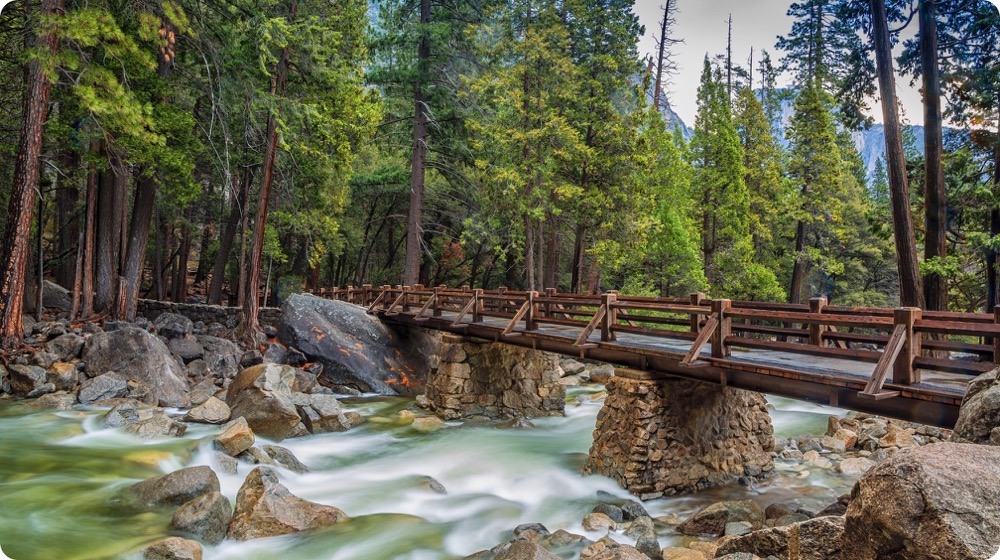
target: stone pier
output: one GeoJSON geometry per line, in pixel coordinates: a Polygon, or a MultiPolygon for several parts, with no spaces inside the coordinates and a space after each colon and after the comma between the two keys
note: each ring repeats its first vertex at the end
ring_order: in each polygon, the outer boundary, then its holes
{"type": "Polygon", "coordinates": [[[674,378],[650,379],[641,371],[619,370],[607,384],[608,397],[598,416],[594,440],[583,472],[612,477],[623,487],[644,500],[693,491],[724,484],[743,477],[754,479],[770,476],[773,472],[773,430],[764,397],[758,393],[674,378]]]}
{"type": "Polygon", "coordinates": [[[432,370],[425,393],[433,410],[444,419],[455,419],[473,416],[484,416],[492,418],[560,416],[564,413],[565,387],[559,383],[561,372],[558,355],[504,344],[482,341],[444,333],[439,353],[440,362],[432,370]]]}

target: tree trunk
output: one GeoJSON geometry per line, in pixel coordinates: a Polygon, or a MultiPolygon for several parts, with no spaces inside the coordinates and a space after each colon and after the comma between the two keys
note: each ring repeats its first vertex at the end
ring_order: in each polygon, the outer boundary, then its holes
{"type": "MultiPolygon", "coordinates": [[[[1000,292],[1000,274],[998,274],[998,250],[990,249],[987,254],[986,262],[987,276],[987,303],[986,312],[991,313],[1000,302],[997,297],[1000,292]]],[[[993,151],[994,164],[993,173],[993,190],[994,196],[1000,195],[1000,134],[997,135],[993,151]]],[[[995,241],[1000,232],[1000,208],[995,206],[991,209],[989,227],[992,239],[995,241]]],[[[996,99],[998,112],[997,122],[998,130],[1000,132],[1000,90],[998,90],[996,99]]]]}
{"type": "Polygon", "coordinates": [[[185,214],[183,228],[175,266],[171,292],[171,300],[178,303],[185,303],[187,298],[187,289],[188,267],[192,242],[191,237],[192,224],[191,223],[193,208],[189,207],[185,214]]]}
{"type": "Polygon", "coordinates": [[[406,254],[403,281],[404,285],[416,285],[419,279],[422,248],[422,228],[424,196],[427,128],[427,108],[422,87],[422,81],[426,73],[426,66],[430,55],[428,37],[429,30],[425,27],[430,23],[430,0],[420,0],[420,18],[421,28],[418,48],[417,75],[414,88],[414,107],[413,150],[411,164],[410,187],[410,204],[408,216],[406,254]]]}
{"type": "MultiPolygon", "coordinates": [[[[40,160],[51,85],[40,62],[36,60],[29,63],[26,70],[26,89],[23,104],[22,123],[9,202],[6,227],[0,252],[0,348],[11,349],[19,347],[23,340],[22,312],[24,291],[24,280],[28,261],[30,228],[33,218],[35,200],[40,174],[40,160]]],[[[62,11],[62,0],[42,0],[41,15],[48,18],[62,11]]],[[[38,43],[54,54],[57,47],[57,40],[54,34],[48,33],[38,38],[38,43]]]]}
{"type": "MultiPolygon", "coordinates": [[[[238,336],[243,339],[248,346],[257,347],[257,334],[260,330],[258,322],[259,303],[258,299],[259,279],[270,192],[273,180],[275,162],[277,155],[277,107],[268,119],[267,140],[263,169],[263,177],[258,200],[258,206],[247,270],[244,297],[242,319],[237,329],[238,336]]],[[[271,93],[280,97],[283,96],[290,63],[291,45],[285,45],[277,69],[277,74],[272,82],[271,93]]],[[[289,21],[294,20],[297,13],[297,0],[291,3],[289,21]]]]}
{"type": "Polygon", "coordinates": [[[534,227],[530,216],[526,213],[524,217],[525,237],[525,268],[527,284],[526,289],[533,292],[536,288],[535,277],[534,248],[534,227]]]}
{"type": "Polygon", "coordinates": [[[558,288],[557,283],[557,275],[559,260],[559,229],[558,218],[554,215],[550,215],[549,222],[549,227],[548,246],[546,250],[546,273],[543,288],[558,288]]]}
{"type": "Polygon", "coordinates": [[[253,176],[252,168],[245,168],[241,177],[238,177],[239,187],[232,199],[231,210],[222,234],[212,273],[211,280],[207,295],[207,303],[218,306],[221,302],[222,285],[225,279],[225,271],[237,230],[241,222],[242,217],[245,212],[249,189],[253,176]]]}
{"type": "MultiPolygon", "coordinates": [[[[73,286],[75,281],[76,265],[79,253],[80,220],[77,205],[80,193],[78,185],[71,181],[64,181],[55,193],[57,229],[56,244],[56,253],[58,260],[52,270],[56,283],[67,288],[73,286]]],[[[78,168],[80,160],[79,155],[75,153],[65,152],[60,157],[61,166],[68,173],[78,168]]]]}
{"type": "Polygon", "coordinates": [[[115,297],[117,279],[119,275],[119,256],[122,232],[122,216],[125,203],[127,184],[127,177],[122,171],[124,166],[118,155],[113,152],[108,152],[109,168],[99,173],[98,188],[97,223],[97,240],[95,270],[95,294],[94,307],[97,312],[111,311],[115,297]]]}
{"type": "Polygon", "coordinates": [[[790,289],[790,303],[795,304],[801,302],[802,289],[804,281],[805,271],[805,264],[803,259],[805,232],[805,223],[800,219],[797,224],[795,243],[794,263],[793,268],[790,289]]]}
{"type": "Polygon", "coordinates": [[[923,307],[923,298],[910,205],[910,196],[906,172],[891,49],[884,0],[870,0],[879,86],[885,131],[887,167],[890,190],[895,245],[897,253],[897,266],[900,284],[900,302],[903,307],[923,307]]]}
{"type": "Polygon", "coordinates": [[[661,28],[660,41],[658,50],[657,67],[655,82],[654,97],[654,107],[658,113],[661,109],[662,84],[665,62],[667,40],[666,35],[669,24],[672,0],[667,0],[663,10],[663,18],[661,22],[661,28]]]}
{"type": "MultiPolygon", "coordinates": [[[[919,10],[919,34],[923,90],[925,159],[925,261],[946,256],[947,208],[942,158],[943,154],[943,141],[941,107],[941,89],[938,62],[937,31],[935,16],[935,0],[921,0],[919,10]]],[[[946,278],[940,274],[930,273],[923,278],[925,301],[928,310],[948,310],[948,287],[946,278]]]]}
{"type": "Polygon", "coordinates": [[[94,313],[94,306],[93,302],[94,290],[93,274],[94,268],[95,239],[96,223],[96,204],[98,176],[96,170],[92,168],[88,174],[86,198],[86,213],[82,248],[84,256],[81,265],[81,274],[82,278],[79,282],[81,289],[81,308],[79,318],[86,320],[92,317],[94,313]]]}
{"type": "Polygon", "coordinates": [[[198,266],[193,281],[193,285],[202,285],[207,276],[209,265],[209,246],[215,231],[215,224],[209,211],[214,195],[214,184],[209,182],[205,195],[205,203],[202,209],[201,215],[202,219],[202,232],[199,250],[199,257],[198,266]]]}
{"type": "Polygon", "coordinates": [[[123,318],[129,322],[135,319],[140,286],[148,241],[158,182],[153,176],[139,180],[134,197],[131,223],[129,228],[125,264],[122,274],[125,284],[125,297],[123,313],[123,318]]]}
{"type": "Polygon", "coordinates": [[[571,290],[575,293],[583,293],[584,262],[586,227],[581,223],[576,224],[573,258],[572,285],[571,290]]]}

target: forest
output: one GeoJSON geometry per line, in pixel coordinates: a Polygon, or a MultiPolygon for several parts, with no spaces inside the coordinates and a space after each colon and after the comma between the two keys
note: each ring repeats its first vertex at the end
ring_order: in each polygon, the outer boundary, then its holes
{"type": "Polygon", "coordinates": [[[997,306],[1000,217],[1000,12],[985,0],[805,0],[788,6],[793,25],[766,51],[736,54],[723,33],[717,52],[705,53],[699,84],[672,83],[676,47],[691,30],[675,25],[684,0],[663,0],[655,52],[639,52],[642,27],[631,0],[17,0],[0,14],[0,197],[4,234],[0,264],[0,340],[6,349],[21,345],[22,315],[39,307],[45,279],[70,290],[69,319],[134,319],[139,298],[243,306],[242,333],[256,332],[257,309],[298,291],[349,285],[418,284],[596,293],[612,289],[635,295],[684,296],[696,292],[735,299],[801,302],[818,295],[842,305],[977,311],[997,306]],[[669,91],[697,87],[697,115],[689,136],[667,116],[669,91]],[[885,155],[869,174],[852,134],[877,122],[885,126],[885,155]],[[910,84],[921,90],[923,114],[903,115],[895,91],[910,84]],[[908,124],[924,127],[920,144],[908,124]]]}

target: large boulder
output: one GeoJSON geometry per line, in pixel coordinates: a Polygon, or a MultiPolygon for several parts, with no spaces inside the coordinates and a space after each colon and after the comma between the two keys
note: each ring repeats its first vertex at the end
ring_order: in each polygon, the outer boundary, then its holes
{"type": "Polygon", "coordinates": [[[342,302],[323,299],[309,295],[292,295],[285,301],[277,328],[279,341],[304,353],[309,360],[323,364],[322,382],[329,385],[348,385],[365,392],[411,395],[422,393],[430,370],[430,357],[436,353],[436,346],[432,338],[416,329],[394,331],[360,307],[342,302]]]}
{"type": "Polygon", "coordinates": [[[8,380],[12,393],[18,396],[23,397],[29,396],[38,388],[45,384],[47,380],[46,370],[38,366],[14,364],[8,367],[8,380]]]}
{"type": "Polygon", "coordinates": [[[167,537],[151,544],[142,550],[142,556],[143,560],[202,560],[203,556],[203,552],[201,544],[196,541],[185,539],[178,537],[167,537]]]}
{"type": "Polygon", "coordinates": [[[899,451],[864,474],[853,488],[841,544],[841,560],[979,560],[991,557],[1000,549],[1000,448],[966,444],[939,443],[899,451]]]}
{"type": "Polygon", "coordinates": [[[177,338],[183,338],[192,334],[193,330],[193,322],[188,318],[179,314],[169,312],[165,312],[157,316],[153,323],[156,328],[158,333],[170,339],[177,338]]]}
{"type": "Polygon", "coordinates": [[[189,403],[186,380],[183,367],[177,363],[163,342],[148,332],[137,328],[130,327],[114,331],[95,334],[87,338],[82,354],[88,374],[94,377],[114,370],[136,386],[130,394],[147,403],[159,406],[186,407],[189,403]]]}
{"type": "Polygon", "coordinates": [[[276,536],[335,524],[347,518],[346,514],[336,508],[307,501],[293,495],[279,482],[277,473],[273,469],[266,467],[257,467],[248,475],[237,496],[235,511],[227,533],[227,538],[243,541],[252,539],[276,536]]]}
{"type": "Polygon", "coordinates": [[[145,480],[134,485],[131,490],[140,504],[149,507],[168,505],[181,505],[202,495],[220,491],[220,483],[216,474],[208,466],[199,466],[181,469],[165,475],[145,480]]]}
{"type": "Polygon", "coordinates": [[[241,371],[229,386],[226,399],[233,417],[243,417],[255,434],[277,441],[280,441],[289,436],[301,421],[292,396],[292,388],[295,378],[295,370],[287,365],[273,364],[260,364],[241,371]]]}
{"type": "Polygon", "coordinates": [[[537,543],[524,540],[514,540],[502,547],[494,556],[494,560],[558,560],[559,557],[549,552],[543,547],[537,543]]]}
{"type": "Polygon", "coordinates": [[[1000,369],[995,369],[974,379],[969,385],[961,407],[959,417],[952,436],[952,441],[958,443],[972,443],[992,445],[1000,445],[1000,377],[1000,369]]]}
{"type": "Polygon", "coordinates": [[[224,539],[232,514],[229,500],[219,492],[212,492],[200,496],[180,506],[174,513],[171,524],[173,530],[192,535],[209,544],[218,544],[224,539]]]}
{"type": "Polygon", "coordinates": [[[207,365],[209,373],[222,378],[231,378],[240,371],[239,360],[242,352],[236,344],[230,340],[208,335],[197,335],[196,340],[204,350],[203,359],[207,365]]]}
{"type": "Polygon", "coordinates": [[[841,536],[844,529],[844,517],[829,516],[816,518],[783,526],[754,531],[726,541],[719,548],[716,554],[721,555],[737,553],[750,553],[763,557],[774,556],[791,560],[840,560],[841,536]]]}
{"type": "MultiPolygon", "coordinates": [[[[47,309],[58,309],[68,311],[72,305],[72,295],[69,290],[51,281],[45,280],[43,286],[43,307],[47,309]]],[[[37,301],[37,293],[34,287],[29,290],[25,290],[23,298],[23,310],[25,313],[34,312],[37,301]]]]}

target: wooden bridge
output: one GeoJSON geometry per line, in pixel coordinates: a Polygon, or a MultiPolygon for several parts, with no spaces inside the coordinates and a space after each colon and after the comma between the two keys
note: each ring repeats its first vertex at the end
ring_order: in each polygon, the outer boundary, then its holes
{"type": "Polygon", "coordinates": [[[1000,312],[989,314],[923,311],[916,308],[858,308],[828,305],[823,298],[813,298],[808,305],[707,299],[704,294],[693,294],[690,299],[629,297],[610,292],[599,296],[546,292],[494,291],[462,289],[367,285],[314,292],[318,296],[359,304],[388,322],[466,335],[570,356],[607,362],[630,368],[625,374],[652,379],[665,376],[680,377],[945,427],[953,427],[969,380],[1000,363],[1000,312]]]}

